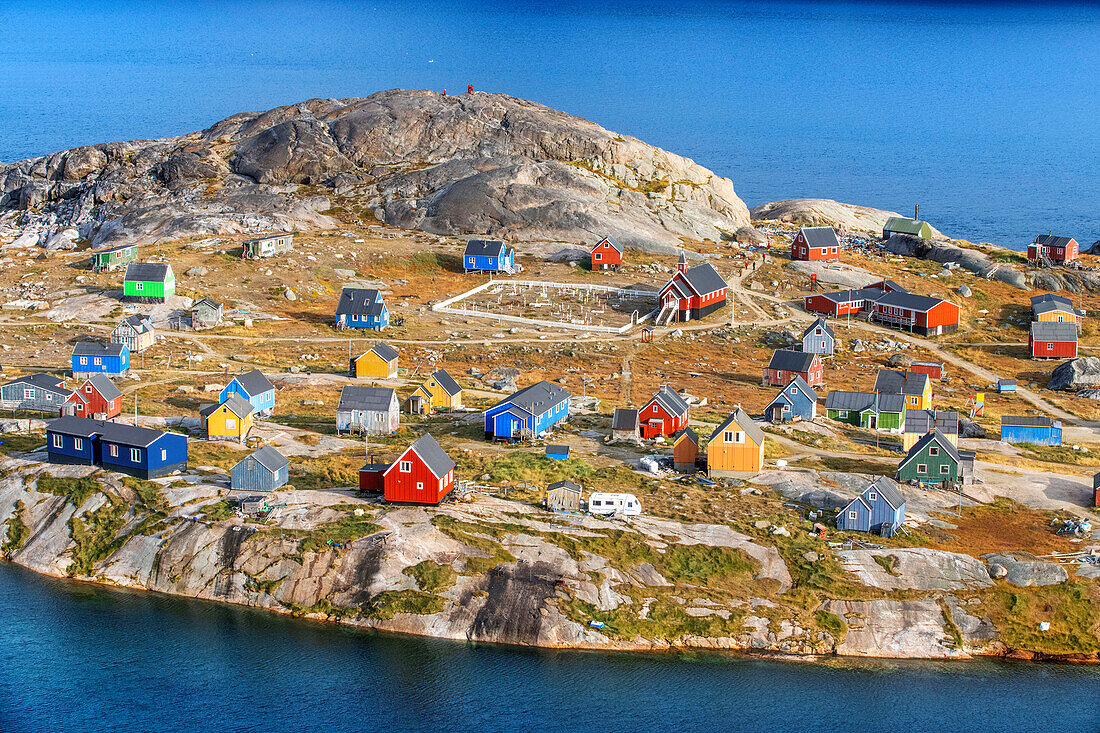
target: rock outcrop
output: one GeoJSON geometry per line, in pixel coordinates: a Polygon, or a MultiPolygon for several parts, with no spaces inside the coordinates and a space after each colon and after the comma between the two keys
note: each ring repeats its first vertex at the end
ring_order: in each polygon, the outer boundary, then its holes
{"type": "Polygon", "coordinates": [[[838,552],[837,557],[842,567],[855,575],[862,584],[883,590],[907,590],[940,591],[972,590],[987,587],[993,584],[983,563],[979,560],[967,555],[926,548],[899,548],[888,550],[850,550],[838,552]]]}
{"type": "Polygon", "coordinates": [[[908,257],[916,257],[943,263],[954,263],[979,276],[992,278],[1021,289],[1028,289],[1025,274],[1003,263],[995,262],[985,253],[946,242],[932,241],[913,236],[893,234],[884,244],[884,248],[892,253],[908,257]]]}
{"type": "Polygon", "coordinates": [[[1056,390],[1075,391],[1100,387],[1100,357],[1077,357],[1062,363],[1053,370],[1048,381],[1048,389],[1056,390]]]}
{"type": "Polygon", "coordinates": [[[1056,563],[1030,559],[1019,559],[1010,555],[995,554],[983,556],[984,560],[989,563],[990,573],[1002,578],[1007,582],[1017,586],[1035,586],[1054,585],[1065,582],[1069,578],[1065,567],[1056,563]]]}
{"type": "MultiPolygon", "coordinates": [[[[779,221],[801,226],[831,226],[844,231],[881,233],[887,220],[901,215],[897,213],[863,206],[842,203],[827,199],[794,199],[767,203],[753,207],[750,211],[751,218],[755,221],[779,221]]],[[[942,236],[936,231],[936,236],[942,236]]]]}
{"type": "Polygon", "coordinates": [[[0,167],[0,208],[23,210],[21,225],[46,230],[35,235],[44,241],[59,231],[74,229],[96,246],[166,237],[200,236],[270,229],[300,230],[335,226],[327,212],[337,201],[391,224],[443,234],[473,234],[512,239],[587,242],[608,232],[629,246],[669,251],[686,238],[715,240],[749,236],[750,215],[729,181],[683,157],[609,131],[590,121],[507,95],[479,93],[451,97],[428,91],[389,90],[366,98],[316,99],[267,111],[237,114],[202,131],[171,138],[82,147],[0,167]]]}

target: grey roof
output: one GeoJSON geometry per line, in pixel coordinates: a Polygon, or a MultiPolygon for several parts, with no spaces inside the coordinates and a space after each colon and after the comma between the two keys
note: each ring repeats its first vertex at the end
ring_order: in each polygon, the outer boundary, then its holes
{"type": "Polygon", "coordinates": [[[884,305],[917,311],[926,312],[943,302],[948,302],[942,299],[928,296],[915,295],[905,292],[890,292],[877,299],[877,303],[884,305]]]}
{"type": "Polygon", "coordinates": [[[246,417],[252,413],[254,409],[250,402],[235,392],[230,394],[224,402],[216,404],[210,405],[200,410],[200,415],[207,417],[215,412],[223,405],[227,407],[236,415],[241,418],[246,417]]]}
{"type": "Polygon", "coordinates": [[[835,231],[832,227],[802,227],[800,231],[803,235],[808,246],[815,247],[839,247],[840,244],[835,231]]]}
{"type": "Polygon", "coordinates": [[[120,325],[124,323],[132,327],[136,332],[141,333],[149,332],[153,331],[153,326],[151,318],[147,315],[141,314],[136,314],[124,318],[120,323],[120,325]]]}
{"type": "Polygon", "coordinates": [[[1054,312],[1059,311],[1079,315],[1080,311],[1064,300],[1061,299],[1057,300],[1047,300],[1041,301],[1032,305],[1032,310],[1036,315],[1049,312],[1054,312]]]}
{"type": "Polygon", "coordinates": [[[1001,421],[1001,425],[1031,427],[1061,427],[1061,422],[1044,416],[1002,416],[1001,421]]]}
{"type": "Polygon", "coordinates": [[[886,291],[876,288],[863,288],[821,293],[821,295],[835,303],[845,303],[860,300],[865,300],[876,301],[884,297],[886,291]]]}
{"type": "Polygon", "coordinates": [[[803,339],[818,327],[822,328],[830,337],[835,337],[834,331],[828,323],[824,319],[819,317],[805,329],[802,335],[803,339]]]}
{"type": "Polygon", "coordinates": [[[906,409],[904,427],[904,433],[925,433],[935,429],[949,436],[958,434],[958,415],[957,411],[911,410],[906,409]]]}
{"type": "Polygon", "coordinates": [[[390,362],[398,358],[398,352],[389,345],[382,342],[377,342],[369,351],[374,353],[380,357],[386,362],[390,362]]]}
{"type": "Polygon", "coordinates": [[[934,442],[938,445],[951,457],[958,463],[961,459],[958,449],[951,443],[945,435],[938,430],[926,434],[917,441],[910,449],[906,456],[899,465],[899,469],[910,461],[923,451],[925,447],[934,442]]]}
{"type": "Polygon", "coordinates": [[[1076,323],[1041,322],[1032,322],[1030,326],[1030,333],[1033,340],[1038,341],[1067,342],[1078,342],[1078,336],[1076,323]]]}
{"type": "Polygon", "coordinates": [[[666,385],[662,385],[654,396],[649,402],[656,401],[672,416],[677,416],[682,415],[688,412],[689,408],[688,404],[681,396],[666,385]]]}
{"type": "Polygon", "coordinates": [[[143,428],[116,422],[96,420],[72,416],[65,416],[52,421],[48,425],[49,431],[84,437],[90,437],[97,434],[105,441],[136,447],[144,447],[150,445],[166,433],[148,428],[143,428]]]}
{"type": "Polygon", "coordinates": [[[293,237],[293,234],[289,232],[284,232],[280,233],[277,233],[260,236],[242,241],[246,244],[251,243],[262,242],[268,240],[276,239],[288,236],[293,237]]]}
{"type": "Polygon", "coordinates": [[[638,416],[638,409],[616,408],[613,414],[612,426],[612,430],[637,430],[638,416]]]}
{"type": "Polygon", "coordinates": [[[783,387],[772,402],[773,403],[786,392],[792,385],[800,391],[809,399],[816,403],[819,395],[815,392],[801,375],[795,375],[788,385],[783,387]]]}
{"type": "Polygon", "coordinates": [[[383,304],[380,300],[378,289],[344,287],[342,291],[335,311],[335,315],[357,315],[376,316],[381,314],[383,304]]]}
{"type": "Polygon", "coordinates": [[[905,499],[894,480],[885,476],[881,476],[877,478],[864,490],[863,495],[875,491],[886,500],[894,509],[898,509],[905,503],[905,499]]]}
{"type": "Polygon", "coordinates": [[[547,445],[545,449],[545,455],[553,455],[564,454],[568,456],[570,454],[571,450],[570,446],[566,445],[547,445]]]}
{"type": "Polygon", "coordinates": [[[110,342],[109,343],[91,342],[79,342],[74,346],[73,355],[78,356],[114,357],[121,355],[124,348],[127,348],[123,344],[110,342]]]}
{"type": "Polygon", "coordinates": [[[888,394],[923,395],[926,386],[930,379],[927,374],[916,372],[903,372],[881,369],[877,373],[873,391],[888,394]]]}
{"type": "Polygon", "coordinates": [[[450,396],[454,396],[462,392],[462,387],[449,374],[446,370],[441,369],[436,371],[432,372],[431,377],[437,381],[440,385],[450,396]]]}
{"type": "Polygon", "coordinates": [[[916,366],[936,367],[943,368],[944,366],[944,362],[930,361],[914,361],[911,365],[916,366]]]}
{"type": "MultiPolygon", "coordinates": [[[[254,459],[266,468],[273,473],[289,465],[288,459],[272,446],[266,445],[253,452],[249,457],[254,459]]],[[[246,458],[236,464],[238,465],[248,458],[246,458]]]]}
{"type": "Polygon", "coordinates": [[[347,385],[342,388],[338,408],[340,410],[389,411],[396,391],[392,388],[376,387],[360,385],[347,385]]]}
{"type": "Polygon", "coordinates": [[[605,241],[612,246],[615,250],[621,254],[624,252],[622,245],[617,242],[612,236],[608,235],[599,240],[593,247],[593,249],[598,246],[605,241]]]}
{"type": "Polygon", "coordinates": [[[168,275],[171,270],[169,264],[165,263],[152,263],[132,262],[127,265],[125,276],[125,281],[156,282],[164,282],[168,279],[168,275]]]}
{"type": "Polygon", "coordinates": [[[708,441],[709,442],[714,440],[716,436],[726,429],[732,424],[736,423],[757,445],[762,445],[764,441],[765,435],[759,426],[757,426],[742,408],[738,407],[735,411],[728,416],[726,420],[713,431],[708,441]]]}
{"type": "Polygon", "coordinates": [[[252,370],[235,376],[234,380],[248,393],[250,397],[275,389],[273,384],[263,373],[258,370],[252,370]]]}
{"type": "Polygon", "coordinates": [[[1074,308],[1071,298],[1053,293],[1046,293],[1030,297],[1030,301],[1033,309],[1040,304],[1049,303],[1056,303],[1062,305],[1071,310],[1074,308]]]}
{"type": "Polygon", "coordinates": [[[100,254],[106,254],[124,250],[138,246],[135,244],[124,244],[113,247],[94,251],[93,254],[99,255],[100,254]]]}
{"type": "Polygon", "coordinates": [[[507,249],[503,241],[472,239],[467,242],[464,252],[464,256],[484,256],[497,257],[502,255],[507,249]]]}
{"type": "Polygon", "coordinates": [[[905,293],[909,292],[908,290],[892,279],[883,279],[866,287],[873,289],[886,291],[887,290],[905,293]]]}
{"type": "Polygon", "coordinates": [[[671,436],[671,441],[674,446],[680,439],[680,438],[685,436],[689,438],[693,443],[698,444],[699,438],[696,432],[689,426],[678,431],[671,436]]]}
{"type": "Polygon", "coordinates": [[[1051,233],[1046,235],[1038,235],[1032,243],[1043,246],[1065,247],[1075,240],[1070,237],[1052,235],[1051,233]]]}
{"type": "Polygon", "coordinates": [[[122,396],[122,392],[117,387],[105,374],[99,373],[93,373],[86,379],[105,400],[110,401],[122,396]]]}
{"type": "Polygon", "coordinates": [[[208,297],[204,297],[192,303],[192,310],[202,305],[206,305],[216,310],[221,308],[222,304],[208,297]]]}
{"type": "Polygon", "coordinates": [[[561,480],[548,485],[547,490],[548,492],[560,489],[568,490],[575,493],[580,494],[582,490],[581,486],[570,480],[561,480]]]}
{"type": "Polygon", "coordinates": [[[64,387],[63,380],[55,376],[43,373],[37,373],[8,381],[4,386],[19,384],[30,384],[36,387],[61,394],[69,394],[71,391],[64,387]]]}
{"type": "Polygon", "coordinates": [[[540,415],[554,405],[571,396],[566,389],[557,384],[546,381],[542,381],[519,390],[509,397],[497,403],[493,407],[505,404],[512,404],[524,410],[533,415],[540,415]]]}
{"type": "Polygon", "coordinates": [[[1014,379],[998,379],[998,386],[1016,386],[1018,381],[1014,379]]]}
{"type": "Polygon", "coordinates": [[[727,283],[710,263],[702,263],[686,270],[682,274],[689,285],[699,295],[710,293],[726,288],[727,283]]]}
{"type": "Polygon", "coordinates": [[[808,371],[816,355],[811,353],[782,349],[774,351],[770,360],[767,368],[786,371],[800,372],[804,372],[808,371]]]}
{"type": "Polygon", "coordinates": [[[904,396],[900,394],[867,393],[852,391],[832,390],[826,396],[825,409],[854,411],[861,412],[868,410],[879,412],[901,413],[904,409],[904,396]]]}
{"type": "Polygon", "coordinates": [[[442,477],[455,468],[455,463],[443,450],[435,439],[430,434],[426,433],[410,445],[410,449],[417,453],[426,465],[437,478],[442,477]]]}

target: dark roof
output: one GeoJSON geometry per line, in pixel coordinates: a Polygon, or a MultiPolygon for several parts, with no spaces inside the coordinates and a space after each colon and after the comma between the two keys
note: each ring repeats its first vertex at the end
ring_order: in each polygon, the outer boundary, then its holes
{"type": "Polygon", "coordinates": [[[369,351],[374,353],[380,357],[386,362],[390,362],[398,358],[398,352],[389,345],[382,342],[377,342],[369,351]]]}
{"type": "Polygon", "coordinates": [[[136,332],[141,333],[148,332],[153,330],[153,326],[151,318],[147,315],[141,314],[136,314],[124,318],[120,323],[120,325],[124,323],[132,327],[136,332]]]}
{"type": "Polygon", "coordinates": [[[502,255],[507,249],[503,241],[493,240],[486,240],[472,239],[467,242],[464,252],[464,256],[482,256],[497,257],[502,255]]]}
{"type": "Polygon", "coordinates": [[[700,295],[718,291],[727,287],[727,283],[710,263],[703,263],[685,270],[682,274],[690,286],[700,295]]]}
{"type": "Polygon", "coordinates": [[[548,485],[547,492],[549,492],[561,489],[567,490],[575,493],[580,494],[582,490],[581,486],[570,480],[561,480],[548,485]]]}
{"type": "Polygon", "coordinates": [[[832,390],[826,396],[825,409],[856,411],[862,412],[870,409],[879,412],[901,413],[904,408],[904,396],[899,393],[865,393],[853,391],[832,390]]]}
{"type": "Polygon", "coordinates": [[[1078,342],[1078,336],[1076,323],[1041,322],[1034,322],[1029,325],[1032,339],[1036,341],[1065,342],[1078,342]]]}
{"type": "Polygon", "coordinates": [[[170,269],[170,265],[166,263],[152,263],[132,262],[127,265],[125,276],[125,281],[156,282],[163,282],[167,280],[170,269]]]}
{"type": "Polygon", "coordinates": [[[233,378],[251,397],[275,389],[274,385],[263,373],[258,370],[254,370],[241,374],[237,375],[233,378]]]}
{"type": "Polygon", "coordinates": [[[136,447],[144,447],[150,445],[165,434],[165,432],[116,422],[95,420],[73,416],[65,416],[52,421],[48,425],[48,431],[83,437],[90,437],[97,434],[105,441],[136,447]]]}
{"type": "Polygon", "coordinates": [[[243,243],[248,244],[246,243],[262,242],[268,240],[276,239],[288,236],[293,237],[293,234],[289,232],[283,232],[271,234],[263,235],[253,238],[243,240],[243,243]]]}
{"type": "Polygon", "coordinates": [[[1033,242],[1033,244],[1049,246],[1062,247],[1068,246],[1074,240],[1070,237],[1052,235],[1051,233],[1046,235],[1038,235],[1033,242]]]}
{"type": "Polygon", "coordinates": [[[430,434],[426,433],[410,445],[410,449],[417,453],[428,468],[437,477],[442,477],[455,468],[455,463],[443,450],[435,439],[430,434]]]}
{"type": "Polygon", "coordinates": [[[896,509],[900,508],[905,503],[905,499],[894,480],[885,476],[881,476],[876,479],[864,490],[863,495],[875,491],[886,500],[890,505],[896,509]]]}
{"type": "Polygon", "coordinates": [[[1080,312],[1069,303],[1061,299],[1059,300],[1047,300],[1041,301],[1032,305],[1032,310],[1036,315],[1049,312],[1066,312],[1076,315],[1080,312]]]}
{"type": "Polygon", "coordinates": [[[682,415],[688,412],[689,408],[688,404],[681,396],[666,385],[662,385],[654,396],[650,401],[657,401],[672,416],[677,416],[682,415]]]}
{"type": "Polygon", "coordinates": [[[100,254],[106,254],[124,250],[138,246],[135,244],[124,244],[113,247],[94,251],[93,254],[99,255],[100,254]]]}
{"type": "Polygon", "coordinates": [[[611,246],[618,252],[621,254],[625,251],[623,248],[612,236],[608,235],[599,240],[593,247],[593,250],[601,244],[601,243],[606,242],[611,246]]]}
{"type": "Polygon", "coordinates": [[[376,316],[381,314],[383,306],[377,289],[356,288],[344,287],[335,311],[335,315],[357,315],[376,316]]]}
{"type": "Polygon", "coordinates": [[[819,317],[805,329],[802,335],[804,340],[807,335],[810,335],[813,330],[820,327],[831,337],[835,336],[834,332],[830,325],[822,318],[819,317]]]}
{"type": "Polygon", "coordinates": [[[903,372],[881,369],[877,373],[873,391],[888,394],[923,395],[926,386],[930,380],[928,374],[916,372],[903,372]]]}
{"type": "Polygon", "coordinates": [[[208,297],[204,297],[192,303],[192,309],[202,306],[204,304],[216,310],[222,308],[222,304],[208,297]]]}
{"type": "Polygon", "coordinates": [[[808,371],[816,354],[782,349],[774,351],[767,368],[772,369],[797,372],[804,372],[808,371]]]}
{"type": "Polygon", "coordinates": [[[96,356],[101,357],[108,356],[112,357],[121,355],[125,346],[120,343],[79,342],[74,346],[73,355],[78,356],[96,356]]]}
{"type": "Polygon", "coordinates": [[[839,247],[840,244],[835,231],[832,227],[802,227],[800,231],[803,235],[808,246],[815,247],[830,247],[834,246],[839,247]]]}
{"type": "Polygon", "coordinates": [[[877,288],[863,288],[861,289],[853,289],[823,293],[820,294],[835,303],[844,303],[859,300],[867,300],[876,301],[884,297],[886,293],[882,290],[877,288]]]}
{"type": "Polygon", "coordinates": [[[877,303],[884,305],[908,309],[922,312],[926,312],[943,302],[948,302],[941,299],[928,296],[915,295],[910,293],[900,292],[890,292],[877,299],[877,303]]]}
{"type": "Polygon", "coordinates": [[[1070,298],[1052,293],[1046,293],[1030,297],[1030,301],[1033,309],[1040,304],[1051,302],[1063,305],[1072,310],[1073,304],[1070,298]]]}
{"type": "MultiPolygon", "coordinates": [[[[273,473],[289,465],[288,459],[272,446],[266,445],[253,452],[249,457],[254,459],[266,468],[273,473]]],[[[242,460],[239,464],[248,458],[242,460]]]]}
{"type": "Polygon", "coordinates": [[[547,445],[545,449],[545,455],[559,455],[563,454],[567,456],[570,454],[571,450],[568,445],[547,445]]]}
{"type": "Polygon", "coordinates": [[[1018,381],[1014,379],[998,379],[998,386],[1016,386],[1018,381]]]}
{"type": "Polygon", "coordinates": [[[546,381],[542,381],[519,390],[509,397],[497,403],[494,407],[506,404],[512,404],[524,410],[533,415],[539,415],[558,403],[572,395],[560,385],[546,381]]]}
{"type": "Polygon", "coordinates": [[[713,431],[708,441],[713,441],[715,437],[725,430],[732,424],[736,423],[753,441],[756,445],[762,445],[764,441],[765,435],[759,426],[757,426],[742,408],[738,407],[735,411],[728,416],[726,420],[713,431]]]}
{"type": "Polygon", "coordinates": [[[108,401],[115,399],[122,396],[122,392],[117,387],[105,374],[99,373],[93,373],[86,379],[103,398],[108,401]]]}
{"type": "Polygon", "coordinates": [[[242,418],[246,417],[252,413],[254,408],[250,402],[235,392],[229,395],[224,402],[217,404],[210,405],[200,410],[200,415],[206,417],[212,414],[224,405],[228,408],[236,415],[242,418]]]}
{"type": "Polygon", "coordinates": [[[612,430],[637,430],[638,410],[626,408],[616,408],[613,414],[612,426],[612,430]]]}
{"type": "Polygon", "coordinates": [[[461,386],[449,374],[446,370],[442,369],[432,372],[431,377],[435,379],[446,392],[451,396],[459,394],[462,390],[461,386]]]}
{"type": "Polygon", "coordinates": [[[899,465],[899,469],[923,451],[925,447],[934,442],[940,446],[944,451],[958,463],[961,459],[958,450],[948,439],[945,435],[938,430],[926,434],[917,441],[910,449],[906,456],[899,465]]]}
{"type": "Polygon", "coordinates": [[[63,394],[67,394],[71,391],[66,389],[61,378],[51,375],[43,373],[37,373],[8,381],[4,386],[19,384],[30,384],[39,388],[63,394]]]}
{"type": "Polygon", "coordinates": [[[958,413],[954,411],[912,410],[906,409],[904,428],[905,433],[925,433],[936,429],[948,436],[958,434],[958,413]]]}
{"type": "Polygon", "coordinates": [[[697,433],[689,426],[678,431],[671,436],[671,441],[674,446],[682,437],[686,437],[694,443],[698,445],[699,439],[697,433]]]}
{"type": "Polygon", "coordinates": [[[357,385],[347,385],[342,388],[338,408],[340,410],[388,411],[390,409],[395,392],[393,388],[388,388],[357,385]]]}
{"type": "Polygon", "coordinates": [[[884,279],[866,286],[871,289],[881,290],[885,291],[888,290],[905,293],[909,292],[908,290],[892,279],[884,279]]]}
{"type": "Polygon", "coordinates": [[[1001,425],[1029,427],[1061,427],[1061,422],[1052,420],[1051,418],[1043,416],[1002,416],[1001,421],[1001,425]]]}

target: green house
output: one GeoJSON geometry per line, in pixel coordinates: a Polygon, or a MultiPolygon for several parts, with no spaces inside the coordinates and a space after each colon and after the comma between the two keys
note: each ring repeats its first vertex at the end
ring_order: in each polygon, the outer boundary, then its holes
{"type": "Polygon", "coordinates": [[[92,256],[92,269],[97,272],[112,271],[135,261],[137,257],[137,245],[131,244],[94,252],[92,256]]]}
{"type": "Polygon", "coordinates": [[[899,394],[864,393],[852,391],[832,390],[826,395],[825,410],[828,418],[837,421],[868,429],[900,433],[903,428],[906,408],[904,396],[899,394]]]}
{"type": "Polygon", "coordinates": [[[883,229],[883,239],[887,239],[893,234],[901,234],[919,237],[925,239],[932,239],[932,228],[927,222],[919,220],[903,217],[891,217],[887,221],[883,229]]]}
{"type": "Polygon", "coordinates": [[[173,272],[170,265],[166,263],[150,263],[132,262],[127,266],[124,283],[124,299],[139,302],[164,302],[167,297],[175,294],[175,281],[173,272]]]}
{"type": "Polygon", "coordinates": [[[965,484],[971,482],[973,474],[974,452],[958,450],[945,435],[937,429],[924,436],[913,445],[898,467],[896,477],[898,481],[920,484],[943,485],[965,484]]]}

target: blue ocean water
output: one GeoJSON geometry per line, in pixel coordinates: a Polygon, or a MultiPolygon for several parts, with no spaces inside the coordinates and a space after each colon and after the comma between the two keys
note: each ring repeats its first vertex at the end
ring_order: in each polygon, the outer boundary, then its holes
{"type": "Polygon", "coordinates": [[[1032,664],[883,662],[818,665],[702,655],[655,656],[519,650],[436,640],[372,635],[226,606],[42,578],[10,565],[0,565],[0,730],[7,731],[444,731],[511,732],[539,729],[557,731],[840,731],[888,732],[1097,731],[1100,669],[1032,664]]]}
{"type": "Polygon", "coordinates": [[[739,2],[731,0],[478,1],[472,0],[257,0],[151,2],[108,0],[91,3],[0,0],[0,160],[10,161],[82,144],[169,135],[197,129],[238,111],[264,109],[313,97],[361,96],[392,87],[465,90],[467,84],[537,100],[688,156],[730,178],[749,206],[782,198],[825,197],[910,213],[918,202],[926,218],[949,235],[1021,248],[1038,233],[1054,230],[1088,244],[1100,238],[1100,4],[1057,2],[739,2]]]}

